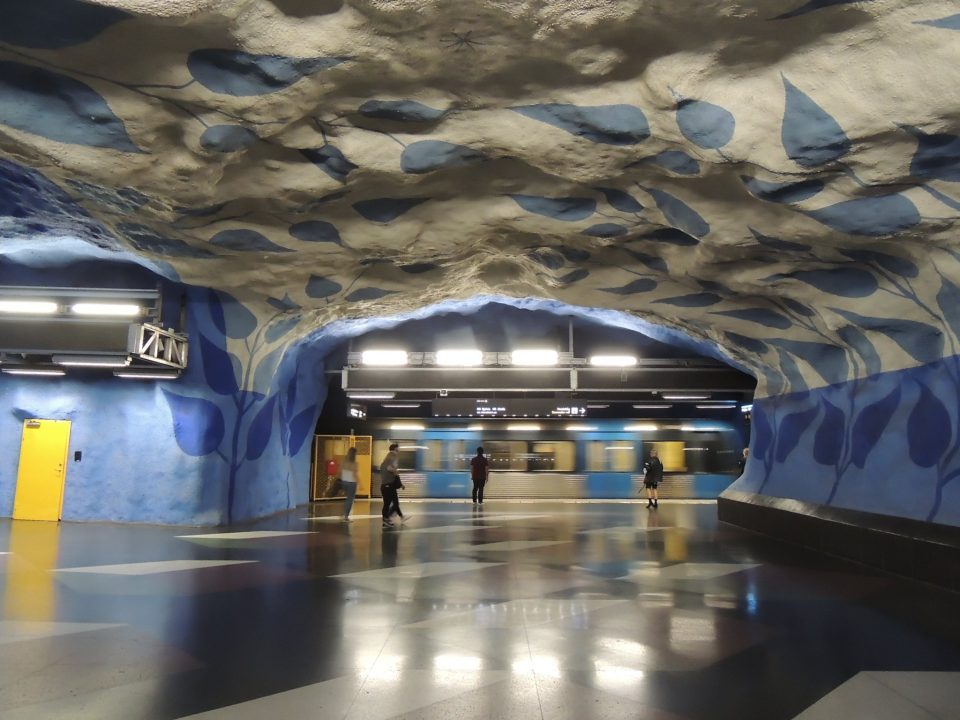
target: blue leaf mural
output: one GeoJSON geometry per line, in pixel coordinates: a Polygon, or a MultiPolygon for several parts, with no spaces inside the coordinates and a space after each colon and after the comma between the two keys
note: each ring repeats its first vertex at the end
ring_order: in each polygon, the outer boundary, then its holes
{"type": "Polygon", "coordinates": [[[842,129],[833,117],[826,112],[808,96],[789,82],[786,77],[782,76],[786,94],[786,103],[782,125],[781,138],[788,157],[803,167],[815,167],[837,160],[850,151],[851,143],[842,129]]]}
{"type": "Polygon", "coordinates": [[[378,223],[389,223],[403,215],[413,208],[427,201],[430,198],[377,198],[354,203],[352,207],[356,212],[366,219],[378,223]]]}
{"type": "Polygon", "coordinates": [[[190,52],[186,64],[191,75],[206,88],[217,93],[235,96],[252,96],[272,93],[286,88],[304,77],[342,63],[346,59],[333,57],[296,58],[274,55],[261,55],[226,49],[201,49],[190,52]]]}
{"type": "Polygon", "coordinates": [[[944,318],[955,335],[960,338],[960,287],[945,277],[941,277],[941,288],[938,292],[937,297],[937,301],[944,318]]]}
{"type": "Polygon", "coordinates": [[[528,254],[529,257],[538,263],[551,270],[557,270],[563,267],[566,263],[565,259],[559,254],[547,249],[540,248],[528,254]]]}
{"type": "Polygon", "coordinates": [[[290,422],[289,449],[290,456],[296,455],[300,450],[308,436],[311,436],[315,425],[316,406],[311,406],[298,413],[290,422]]]}
{"type": "Polygon", "coordinates": [[[898,385],[885,397],[864,407],[860,412],[853,425],[851,435],[851,460],[856,467],[863,469],[869,456],[879,441],[890,422],[901,401],[901,390],[898,385]]]}
{"type": "Polygon", "coordinates": [[[205,294],[206,305],[209,312],[212,323],[221,335],[226,335],[226,318],[223,307],[223,303],[217,291],[213,289],[208,289],[205,294]]]}
{"type": "Polygon", "coordinates": [[[791,453],[797,446],[800,439],[819,414],[819,406],[815,405],[809,409],[789,414],[783,420],[779,429],[775,459],[779,463],[785,462],[791,453]]]}
{"type": "Polygon", "coordinates": [[[233,125],[217,125],[205,129],[201,136],[199,141],[202,148],[211,152],[230,153],[245,149],[258,141],[259,137],[252,129],[241,126],[233,125]]]}
{"type": "Polygon", "coordinates": [[[831,307],[830,309],[860,328],[882,334],[888,337],[915,360],[925,363],[940,360],[943,356],[944,336],[940,329],[920,322],[899,318],[884,318],[864,316],[850,311],[831,307]]]}
{"type": "Polygon", "coordinates": [[[843,267],[812,270],[799,270],[784,274],[777,274],[764,279],[768,280],[793,279],[812,286],[821,291],[833,295],[850,298],[859,298],[866,297],[874,293],[878,288],[878,283],[876,277],[868,271],[856,268],[843,267]]]}
{"type": "Polygon", "coordinates": [[[666,304],[678,307],[694,308],[707,307],[721,302],[724,299],[713,293],[703,292],[653,301],[657,304],[666,304]]]}
{"type": "Polygon", "coordinates": [[[780,369],[789,382],[791,392],[794,392],[806,390],[808,386],[796,362],[791,355],[782,349],[778,349],[777,352],[779,360],[780,369]]]}
{"type": "Polygon", "coordinates": [[[409,144],[403,151],[401,155],[401,170],[406,173],[415,174],[422,174],[445,168],[459,167],[476,164],[487,159],[484,153],[469,147],[436,140],[425,140],[409,144]]]}
{"type": "Polygon", "coordinates": [[[368,100],[358,108],[358,113],[364,117],[408,123],[431,123],[442,119],[446,113],[442,110],[436,109],[418,102],[410,100],[389,101],[379,100],[368,100]]]}
{"type": "Polygon", "coordinates": [[[751,451],[756,458],[764,459],[768,451],[772,444],[774,437],[773,429],[771,424],[762,405],[755,403],[752,415],[751,426],[752,437],[751,438],[751,451]]]}
{"type": "Polygon", "coordinates": [[[758,356],[766,353],[768,349],[766,344],[759,340],[732,332],[725,332],[724,334],[733,346],[741,348],[758,356]]]}
{"type": "Polygon", "coordinates": [[[117,226],[117,230],[137,249],[146,252],[167,257],[212,258],[216,255],[207,250],[194,247],[179,239],[167,237],[147,226],[136,223],[122,223],[117,226]]]}
{"type": "Polygon", "coordinates": [[[770,338],[767,342],[784,349],[807,362],[816,373],[828,384],[842,382],[848,380],[848,362],[843,349],[834,345],[817,342],[790,340],[779,338],[770,338]]]}
{"type": "Polygon", "coordinates": [[[882,365],[880,357],[872,343],[868,339],[865,334],[855,327],[850,325],[840,328],[837,332],[838,336],[850,347],[857,352],[863,360],[867,375],[874,375],[882,371],[882,365]]]}
{"type": "Polygon", "coordinates": [[[568,273],[556,279],[560,282],[568,285],[584,279],[590,275],[589,271],[583,268],[579,268],[568,273]]]}
{"type": "Polygon", "coordinates": [[[553,198],[525,195],[511,194],[510,197],[523,209],[529,212],[559,220],[571,222],[585,219],[596,211],[596,201],[591,198],[563,197],[559,198],[553,198]]]}
{"type": "Polygon", "coordinates": [[[569,262],[578,263],[587,261],[591,258],[591,254],[589,251],[579,248],[564,245],[560,245],[553,248],[557,251],[569,262]]]}
{"type": "Polygon", "coordinates": [[[248,429],[246,452],[246,459],[251,460],[256,460],[262,455],[269,443],[274,424],[274,411],[277,399],[276,395],[270,397],[254,417],[248,429]]]}
{"type": "Polygon", "coordinates": [[[660,167],[678,175],[689,176],[699,175],[700,171],[700,163],[695,159],[684,152],[673,150],[661,151],[656,155],[627,165],[628,168],[647,164],[651,164],[660,167]]]}
{"type": "Polygon", "coordinates": [[[956,30],[960,30],[960,13],[934,20],[918,21],[915,24],[921,24],[943,29],[956,30]]]}
{"type": "Polygon", "coordinates": [[[668,274],[669,270],[666,260],[662,257],[624,248],[626,252],[647,267],[655,271],[668,274]]]}
{"type": "Polygon", "coordinates": [[[840,460],[843,444],[845,425],[845,415],[841,410],[827,400],[823,398],[824,416],[814,436],[813,455],[815,461],[822,465],[836,465],[840,460]]]}
{"type": "Polygon", "coordinates": [[[509,109],[530,118],[554,126],[574,135],[597,143],[615,145],[634,145],[650,137],[649,123],[641,109],[630,105],[580,106],[569,104],[558,104],[555,103],[513,107],[509,109]]]}
{"type": "Polygon", "coordinates": [[[279,339],[285,335],[297,325],[302,318],[298,315],[274,321],[267,329],[264,334],[264,337],[267,342],[273,342],[279,339]]]}
{"type": "Polygon", "coordinates": [[[305,288],[305,293],[312,298],[326,298],[336,294],[342,291],[342,285],[331,279],[321,276],[312,275],[309,280],[305,288]]]}
{"type": "Polygon", "coordinates": [[[315,220],[297,223],[289,228],[289,234],[293,237],[304,242],[327,242],[342,246],[342,241],[337,228],[331,223],[325,221],[315,220]]]}
{"type": "Polygon", "coordinates": [[[846,201],[820,209],[804,212],[809,216],[832,229],[854,235],[875,236],[889,235],[912,228],[920,223],[921,217],[918,210],[911,200],[900,193],[886,196],[862,198],[846,201]]]}
{"type": "Polygon", "coordinates": [[[367,301],[376,300],[394,293],[398,292],[374,287],[366,287],[355,290],[345,297],[348,302],[367,301]]]}
{"type": "Polygon", "coordinates": [[[201,352],[202,366],[205,379],[209,387],[217,393],[223,395],[232,395],[238,392],[238,385],[234,367],[240,363],[231,353],[213,343],[204,333],[199,332],[199,341],[201,352]]]}
{"type": "Polygon", "coordinates": [[[24,132],[59,142],[136,153],[142,152],[131,140],[122,121],[114,114],[102,96],[82,82],[46,69],[10,61],[0,61],[0,123],[24,132]]]}
{"type": "Polygon", "coordinates": [[[943,133],[930,135],[915,126],[899,125],[918,140],[918,147],[912,159],[910,167],[911,174],[915,177],[927,180],[935,179],[953,182],[960,182],[960,136],[943,133]]]}
{"type": "Polygon", "coordinates": [[[748,309],[721,311],[715,311],[711,314],[731,317],[755,323],[769,328],[786,329],[792,327],[791,321],[784,316],[772,310],[763,308],[748,308],[748,309]]]}
{"type": "Polygon", "coordinates": [[[734,135],[736,123],[734,116],[723,107],[701,100],[685,98],[678,103],[677,110],[677,121],[682,134],[689,140],[699,147],[707,149],[717,149],[721,148],[730,142],[734,135]]]}
{"type": "Polygon", "coordinates": [[[795,252],[806,252],[811,250],[810,246],[794,242],[768,236],[761,233],[751,227],[750,231],[761,245],[780,251],[795,252]]]}
{"type": "Polygon", "coordinates": [[[267,303],[272,307],[283,312],[291,310],[300,309],[300,305],[296,303],[285,293],[283,298],[279,299],[271,297],[267,299],[267,303]]]}
{"type": "Polygon", "coordinates": [[[132,188],[127,187],[115,188],[106,187],[73,179],[67,179],[67,184],[85,197],[108,209],[126,214],[132,213],[150,201],[150,197],[132,188]]]}
{"type": "Polygon", "coordinates": [[[801,303],[786,297],[781,297],[780,300],[784,306],[798,314],[805,317],[814,317],[817,313],[809,307],[801,303]]]}
{"type": "Polygon", "coordinates": [[[618,237],[624,235],[629,231],[627,227],[614,223],[600,223],[589,227],[582,231],[582,235],[605,238],[618,237]]]}
{"type": "Polygon", "coordinates": [[[632,196],[620,189],[601,187],[596,187],[595,190],[602,193],[609,204],[614,208],[622,212],[631,213],[641,213],[645,207],[632,196]]]}
{"type": "Polygon", "coordinates": [[[284,419],[288,422],[293,418],[298,392],[297,374],[294,373],[287,386],[283,406],[283,411],[284,419]]]}
{"type": "Polygon", "coordinates": [[[642,188],[653,197],[659,209],[670,224],[688,234],[700,239],[710,233],[710,227],[700,215],[685,203],[667,192],[653,188],[642,188]]]}
{"type": "Polygon", "coordinates": [[[333,145],[327,144],[319,148],[300,150],[301,155],[311,162],[333,179],[342,183],[346,182],[349,173],[358,166],[346,158],[340,150],[333,145]]]}
{"type": "Polygon", "coordinates": [[[201,457],[211,453],[220,445],[225,433],[225,421],[221,410],[213,403],[204,399],[187,397],[162,389],[163,394],[172,412],[175,439],[181,450],[187,454],[196,457],[201,457]]]}
{"type": "Polygon", "coordinates": [[[657,284],[654,280],[646,278],[639,278],[622,287],[616,288],[601,288],[603,292],[620,295],[627,295],[639,293],[648,292],[656,288],[657,284]]]}
{"type": "Polygon", "coordinates": [[[826,8],[841,5],[845,5],[855,3],[872,2],[872,0],[807,0],[809,1],[795,9],[773,18],[775,20],[788,19],[826,8]]]}
{"type": "Polygon", "coordinates": [[[796,182],[778,183],[768,182],[746,176],[739,177],[749,192],[756,197],[764,201],[783,204],[792,204],[801,202],[814,196],[823,190],[825,186],[822,181],[815,179],[804,180],[796,182]]]}
{"type": "Polygon", "coordinates": [[[5,3],[3,9],[3,21],[0,25],[0,41],[23,47],[38,49],[60,49],[87,42],[115,24],[133,16],[122,10],[75,0],[31,0],[27,2],[17,2],[5,3]]]}
{"type": "MultiPolygon", "coordinates": [[[[286,348],[283,345],[272,350],[264,356],[256,363],[256,367],[253,374],[253,387],[257,388],[265,392],[270,389],[273,379],[276,373],[278,364],[282,358],[286,348]]],[[[296,321],[299,317],[281,319],[278,324],[283,324],[292,319],[296,321]]],[[[261,393],[261,400],[266,396],[261,393]]],[[[271,325],[271,329],[277,326],[271,325]]]]}
{"type": "Polygon", "coordinates": [[[249,229],[231,229],[218,232],[209,240],[210,244],[230,250],[240,251],[275,252],[293,252],[291,249],[277,245],[260,233],[249,229]]]}
{"type": "MultiPolygon", "coordinates": [[[[228,337],[234,339],[244,339],[257,328],[257,317],[243,305],[229,294],[222,291],[211,291],[210,296],[216,299],[216,307],[223,317],[224,321],[224,328],[217,327],[228,337]]],[[[211,302],[211,315],[215,312],[212,300],[211,302]]]]}
{"type": "Polygon", "coordinates": [[[639,239],[654,241],[684,247],[694,246],[699,244],[699,240],[691,235],[683,231],[676,228],[663,228],[644,235],[639,239]]]}
{"type": "Polygon", "coordinates": [[[865,263],[873,263],[895,275],[911,278],[916,278],[919,274],[919,269],[917,265],[908,259],[872,250],[850,249],[838,248],[839,252],[849,258],[865,263]]]}
{"type": "Polygon", "coordinates": [[[399,269],[404,272],[410,274],[421,274],[438,268],[437,264],[426,262],[419,263],[412,263],[399,266],[399,269]]]}
{"type": "Polygon", "coordinates": [[[952,422],[947,408],[929,389],[926,385],[919,383],[919,398],[907,418],[907,438],[910,458],[915,465],[924,468],[935,467],[949,444],[952,433],[952,422]]]}

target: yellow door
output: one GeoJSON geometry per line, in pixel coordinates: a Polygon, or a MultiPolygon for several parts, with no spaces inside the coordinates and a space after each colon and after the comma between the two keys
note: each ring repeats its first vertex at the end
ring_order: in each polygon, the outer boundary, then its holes
{"type": "Polygon", "coordinates": [[[64,492],[67,457],[71,425],[70,421],[27,419],[24,424],[13,515],[13,519],[58,521],[61,516],[64,492]]]}

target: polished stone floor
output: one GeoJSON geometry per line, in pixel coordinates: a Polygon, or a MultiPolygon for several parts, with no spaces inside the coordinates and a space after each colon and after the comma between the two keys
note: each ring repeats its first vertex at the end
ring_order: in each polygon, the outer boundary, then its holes
{"type": "Polygon", "coordinates": [[[401,528],[382,530],[376,505],[359,501],[351,523],[337,521],[338,504],[323,504],[234,528],[206,529],[0,521],[0,718],[255,718],[458,719],[832,720],[927,720],[960,717],[960,597],[780,544],[718,523],[713,502],[665,503],[655,512],[638,503],[487,502],[480,510],[469,503],[405,503],[410,520],[401,528]]]}

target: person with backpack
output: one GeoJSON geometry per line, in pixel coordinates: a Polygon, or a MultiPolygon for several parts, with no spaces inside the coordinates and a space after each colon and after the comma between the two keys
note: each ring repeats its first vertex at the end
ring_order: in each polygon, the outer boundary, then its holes
{"type": "Polygon", "coordinates": [[[658,456],[658,450],[654,447],[650,452],[649,458],[644,464],[645,473],[644,480],[644,485],[646,489],[648,498],[647,508],[658,508],[657,488],[663,477],[663,466],[658,456]]]}
{"type": "Polygon", "coordinates": [[[483,447],[478,447],[476,456],[471,459],[471,475],[473,487],[472,492],[472,499],[474,504],[482,504],[484,487],[488,478],[489,472],[489,463],[483,452],[483,447]]]}
{"type": "Polygon", "coordinates": [[[398,473],[399,456],[398,451],[399,447],[397,443],[389,445],[389,451],[380,465],[381,487],[381,493],[383,500],[383,507],[382,512],[384,528],[395,527],[391,519],[394,514],[398,517],[401,524],[406,520],[400,508],[397,491],[404,488],[398,473]]]}

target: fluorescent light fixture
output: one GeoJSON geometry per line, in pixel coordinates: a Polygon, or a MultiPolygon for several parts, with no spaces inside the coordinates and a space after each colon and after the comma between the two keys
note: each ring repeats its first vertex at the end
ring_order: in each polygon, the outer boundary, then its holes
{"type": "Polygon", "coordinates": [[[420,408],[421,403],[383,403],[382,406],[383,408],[406,409],[420,408]]]}
{"type": "Polygon", "coordinates": [[[61,376],[65,375],[65,371],[56,369],[43,369],[39,368],[35,369],[25,368],[3,368],[2,372],[7,374],[24,375],[51,376],[61,376]]]}
{"type": "Polygon", "coordinates": [[[77,355],[78,356],[62,355],[54,355],[51,360],[56,364],[66,366],[89,367],[111,367],[120,368],[128,366],[130,362],[130,357],[115,356],[77,355]]]}
{"type": "Polygon", "coordinates": [[[570,424],[566,426],[566,431],[594,431],[599,430],[597,426],[588,425],[580,424],[570,424]]]}
{"type": "Polygon", "coordinates": [[[443,350],[438,350],[435,355],[435,361],[438,366],[463,367],[472,367],[481,365],[483,361],[483,355],[482,351],[475,349],[447,349],[443,350]]]}
{"type": "Polygon", "coordinates": [[[631,406],[635,409],[655,409],[659,410],[668,409],[673,407],[673,405],[665,403],[663,404],[635,404],[631,406]]]}
{"type": "Polygon", "coordinates": [[[391,430],[401,430],[420,431],[424,430],[424,425],[420,423],[393,423],[390,427],[391,430]]]}
{"type": "Polygon", "coordinates": [[[114,371],[114,376],[119,378],[132,379],[167,380],[173,380],[179,378],[178,374],[170,373],[148,372],[139,373],[135,372],[118,372],[114,371]]]}
{"type": "Polygon", "coordinates": [[[55,302],[45,301],[7,300],[0,300],[0,312],[9,313],[36,314],[52,314],[57,312],[59,306],[55,302]]]}
{"type": "Polygon", "coordinates": [[[538,424],[524,423],[511,423],[506,426],[507,431],[539,431],[542,427],[538,424]]]}
{"type": "Polygon", "coordinates": [[[631,367],[637,365],[637,358],[633,356],[619,355],[596,355],[590,357],[589,361],[592,366],[599,367],[631,367]]]}
{"type": "Polygon", "coordinates": [[[585,406],[589,409],[604,409],[609,408],[609,404],[591,404],[589,403],[585,406]]]}
{"type": "Polygon", "coordinates": [[[428,449],[428,446],[422,445],[401,445],[397,448],[400,450],[424,450],[428,449]]]}
{"type": "Polygon", "coordinates": [[[610,451],[632,451],[636,448],[632,445],[628,446],[605,446],[604,449],[610,451]]]}
{"type": "Polygon", "coordinates": [[[511,354],[511,361],[513,365],[520,366],[553,366],[557,364],[559,360],[559,356],[556,350],[546,349],[524,349],[520,350],[514,350],[511,354]]]}
{"type": "Polygon", "coordinates": [[[686,424],[681,426],[681,431],[688,432],[720,432],[724,431],[724,428],[713,426],[697,426],[686,424]]]}
{"type": "Polygon", "coordinates": [[[710,398],[710,394],[675,394],[665,395],[667,394],[661,396],[664,400],[681,401],[687,400],[691,401],[702,400],[707,400],[710,398]]]}
{"type": "Polygon", "coordinates": [[[741,406],[740,411],[743,413],[747,413],[752,412],[753,405],[752,404],[745,404],[741,406]]]}
{"type": "Polygon", "coordinates": [[[394,399],[396,393],[390,392],[374,392],[362,393],[358,392],[356,393],[348,393],[348,398],[353,399],[384,400],[394,399]]]}
{"type": "Polygon", "coordinates": [[[134,304],[108,303],[77,303],[72,305],[71,310],[74,314],[83,315],[107,316],[116,317],[133,317],[140,314],[141,310],[141,306],[134,304]]]}
{"type": "Polygon", "coordinates": [[[481,431],[486,427],[482,424],[469,424],[466,429],[469,431],[481,431]]]}
{"type": "Polygon", "coordinates": [[[631,424],[624,427],[624,431],[637,432],[653,432],[659,429],[658,425],[650,423],[641,423],[639,424],[631,424]]]}
{"type": "Polygon", "coordinates": [[[400,350],[366,350],[361,353],[361,360],[363,365],[382,366],[404,366],[408,364],[408,356],[406,351],[400,350]]]}
{"type": "Polygon", "coordinates": [[[714,403],[706,404],[697,404],[696,407],[698,409],[731,409],[736,406],[736,402],[724,403],[718,403],[714,403]]]}

